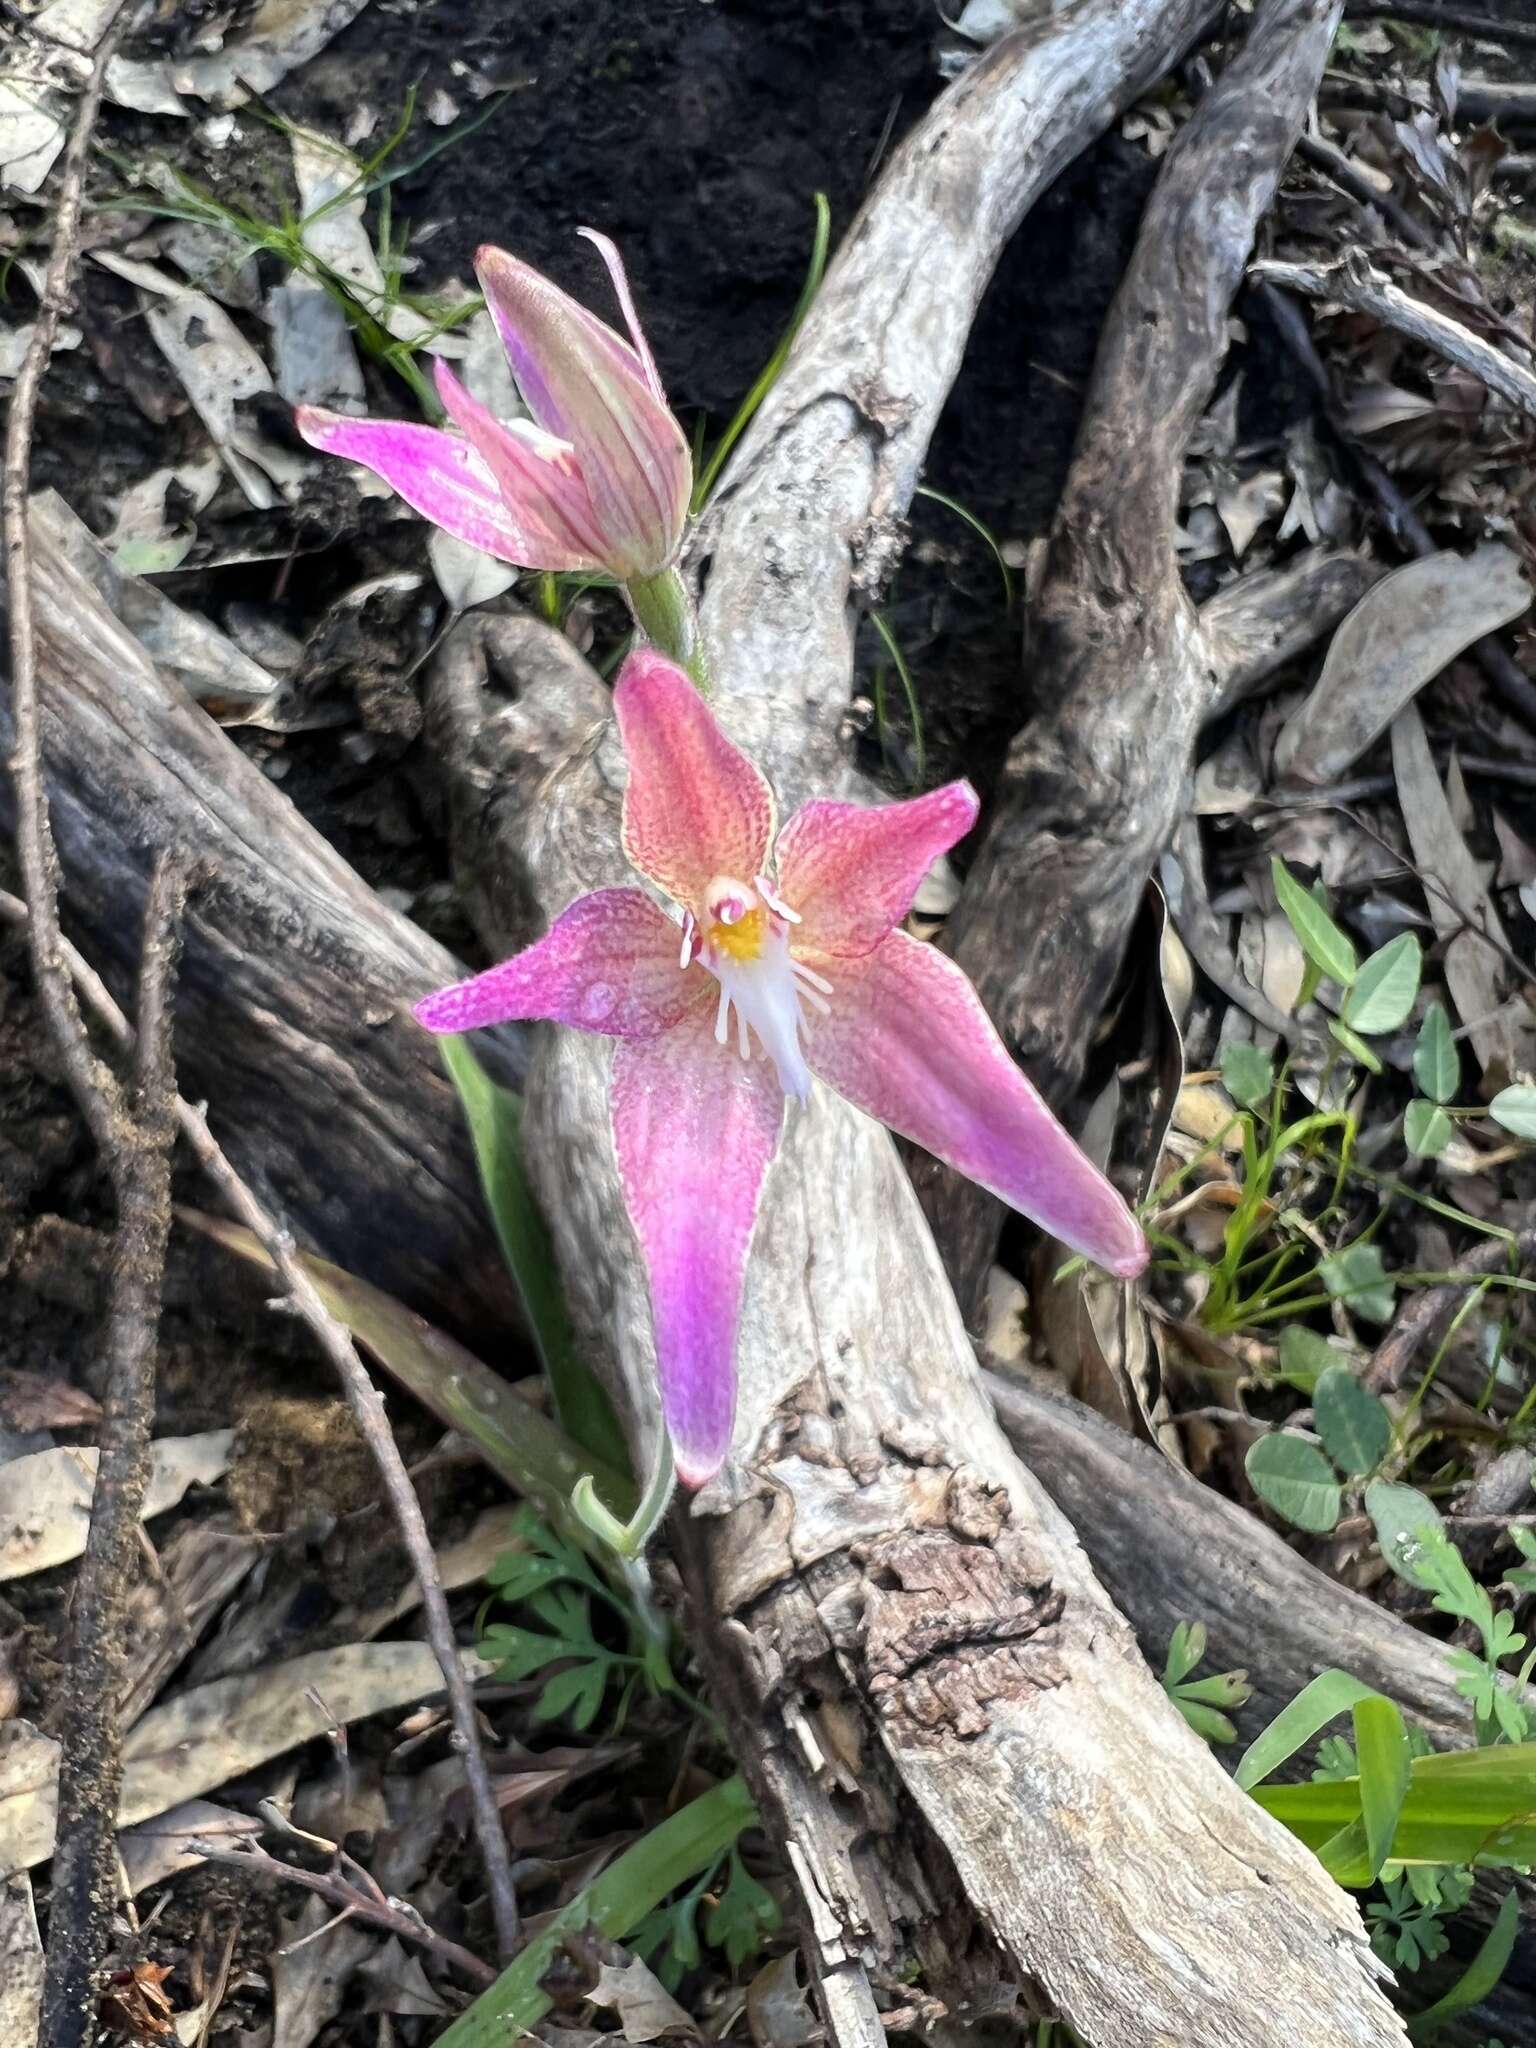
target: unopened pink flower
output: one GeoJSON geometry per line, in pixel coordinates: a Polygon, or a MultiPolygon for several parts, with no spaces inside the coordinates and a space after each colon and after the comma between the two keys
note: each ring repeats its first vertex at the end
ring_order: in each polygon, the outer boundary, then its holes
{"type": "Polygon", "coordinates": [[[533,268],[494,247],[479,249],[476,273],[531,418],[500,421],[470,393],[442,360],[435,362],[436,389],[455,432],[403,421],[357,419],[303,405],[294,412],[298,430],[312,446],[371,468],[429,521],[488,554],[533,570],[606,572],[622,582],[650,579],[666,569],[677,552],[688,510],[693,475],[687,440],[668,407],[655,363],[640,327],[619,252],[608,238],[584,229],[607,265],[631,339],[627,342],[533,268]]]}
{"type": "Polygon", "coordinates": [[[729,1445],[735,1397],[733,1357],[745,1263],[764,1177],[778,1141],[786,1096],[805,1100],[816,1078],[1042,1225],[1057,1239],[1125,1278],[1144,1268],[1148,1246],[1122,1197],[1081,1152],[1006,1051],[967,978],[949,958],[898,929],[929,866],[973,825],[978,801],[965,781],[883,808],[816,799],[799,808],[775,839],[773,798],[765,778],[726,736],[685,673],[648,649],[628,658],[613,698],[630,770],[623,811],[624,848],[632,865],[681,909],[681,927],[642,889],[610,888],[577,898],[538,942],[495,968],[423,1000],[414,1013],[429,1030],[452,1033],[513,1019],[548,1019],[617,1038],[610,1099],[624,1197],[648,1269],[662,1403],[681,1479],[696,1487],[715,1473],[729,1445]]]}

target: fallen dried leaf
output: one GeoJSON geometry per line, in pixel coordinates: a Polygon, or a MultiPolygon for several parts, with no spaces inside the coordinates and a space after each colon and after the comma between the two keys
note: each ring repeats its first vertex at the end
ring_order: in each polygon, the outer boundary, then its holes
{"type": "MultiPolygon", "coordinates": [[[[13,1579],[72,1560],[82,1554],[88,1529],[98,1456],[95,1446],[38,1451],[0,1466],[0,1580],[13,1579]]],[[[234,1437],[232,1429],[159,1440],[153,1445],[151,1469],[141,1516],[146,1520],[173,1507],[193,1484],[210,1484],[227,1469],[234,1437]]]]}
{"type": "Polygon", "coordinates": [[[1282,729],[1275,746],[1275,771],[1290,780],[1320,785],[1337,780],[1391,723],[1395,713],[1470,644],[1525,613],[1533,595],[1512,549],[1488,542],[1464,557],[1447,550],[1406,565],[1375,584],[1336,630],[1313,692],[1282,729]]]}
{"type": "Polygon", "coordinates": [[[616,2012],[624,2040],[642,2045],[667,2036],[698,2035],[697,2025],[638,1957],[622,1965],[600,1964],[597,1982],[587,1996],[592,2005],[616,2012]]]}

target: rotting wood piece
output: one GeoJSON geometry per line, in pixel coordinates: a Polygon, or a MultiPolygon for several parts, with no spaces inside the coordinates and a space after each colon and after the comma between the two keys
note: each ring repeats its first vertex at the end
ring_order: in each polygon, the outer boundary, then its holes
{"type": "MultiPolygon", "coordinates": [[[[188,848],[203,880],[190,900],[177,996],[177,1063],[184,1093],[208,1099],[211,1118],[240,1170],[317,1250],[452,1325],[508,1326],[516,1306],[484,1209],[468,1139],[434,1047],[406,1015],[406,999],[463,972],[450,955],[382,901],[301,817],[291,802],[152,661],[91,588],[35,529],[34,573],[45,769],[63,870],[65,916],[84,951],[122,994],[132,973],[136,926],[156,851],[188,848]]],[[[0,753],[10,745],[9,691],[0,681],[0,753]]],[[[0,830],[15,819],[9,778],[0,775],[0,830]]]]}
{"type": "MultiPolygon", "coordinates": [[[[1177,822],[1196,734],[1222,696],[1223,647],[1204,632],[1179,576],[1174,544],[1184,450],[1209,401],[1228,346],[1229,309],[1316,86],[1339,9],[1325,0],[1286,0],[1259,10],[1245,45],[1206,95],[1168,153],[1101,340],[1070,473],[1052,526],[1042,586],[1029,620],[1029,665],[1039,711],[1012,745],[983,839],[947,928],[945,944],[975,981],[996,1023],[1049,1099],[1060,1104],[1080,1080],[1086,1049],[1121,961],[1149,874],[1177,822]]],[[[913,1171],[964,1309],[975,1316],[1003,1213],[994,1199],[923,1161],[913,1171]]]]}

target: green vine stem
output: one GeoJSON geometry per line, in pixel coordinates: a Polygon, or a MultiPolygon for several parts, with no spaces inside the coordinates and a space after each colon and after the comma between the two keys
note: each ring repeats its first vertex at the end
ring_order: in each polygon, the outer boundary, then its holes
{"type": "Polygon", "coordinates": [[[567,1934],[587,1927],[620,1941],[675,1889],[712,1866],[758,1818],[745,1781],[737,1774],[698,1798],[639,1840],[552,1919],[500,1976],[439,2038],[436,2048],[503,2048],[522,2039],[551,2010],[552,2000],[541,1986],[567,1934]]]}

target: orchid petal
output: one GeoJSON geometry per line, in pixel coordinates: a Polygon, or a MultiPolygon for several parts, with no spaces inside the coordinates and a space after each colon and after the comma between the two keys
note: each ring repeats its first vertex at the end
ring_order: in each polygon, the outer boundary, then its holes
{"type": "Polygon", "coordinates": [[[811,1068],[845,1098],[1022,1212],[1064,1244],[1121,1277],[1131,1278],[1145,1267],[1149,1248],[1121,1195],[1084,1155],[1010,1057],[968,979],[948,957],[900,932],[892,932],[869,955],[841,961],[828,1014],[807,1018],[804,1049],[811,1068]]]}
{"type": "Polygon", "coordinates": [[[435,387],[449,417],[465,436],[493,477],[505,509],[530,537],[541,536],[546,554],[562,557],[558,565],[563,570],[586,572],[602,568],[601,541],[596,532],[596,519],[583,481],[568,446],[535,427],[525,435],[504,424],[467,389],[441,357],[434,364],[435,387]]]}
{"type": "Polygon", "coordinates": [[[868,953],[906,916],[918,888],[935,859],[956,843],[973,826],[980,804],[968,781],[956,781],[917,799],[875,807],[818,799],[804,804],[787,822],[777,841],[778,894],[800,914],[802,928],[795,938],[795,953],[856,956],[868,953]]]}
{"type": "Polygon", "coordinates": [[[577,233],[592,244],[606,267],[628,329],[634,352],[650,390],[665,405],[665,393],[653,355],[639,320],[625,266],[617,246],[608,236],[589,228],[579,228],[577,233]]]}
{"type": "Polygon", "coordinates": [[[580,896],[559,916],[541,940],[486,972],[429,996],[415,1006],[414,1015],[425,1028],[436,1033],[458,1032],[512,1020],[551,1019],[586,1031],[643,1040],[670,1029],[705,995],[711,983],[702,968],[679,968],[677,928],[657,905],[639,889],[613,888],[580,896]]]}
{"type": "Polygon", "coordinates": [[[358,419],[307,406],[295,408],[294,420],[303,439],[314,448],[361,464],[383,478],[407,504],[433,524],[484,553],[529,569],[563,569],[574,565],[566,552],[553,545],[545,521],[532,525],[506,503],[489,466],[468,442],[438,429],[403,421],[358,419]]]}
{"type": "Polygon", "coordinates": [[[649,649],[641,649],[627,659],[614,689],[614,706],[629,765],[629,779],[623,802],[623,844],[631,864],[705,923],[705,890],[719,875],[746,881],[765,870],[775,814],[771,790],[758,769],[726,736],[687,675],[671,661],[649,649]]]}
{"type": "Polygon", "coordinates": [[[484,246],[476,255],[477,274],[524,399],[538,424],[571,445],[603,530],[606,566],[623,580],[657,574],[671,561],[686,519],[692,481],[691,456],[680,426],[648,382],[645,365],[632,349],[547,279],[503,251],[484,246]]]}
{"type": "Polygon", "coordinates": [[[784,1100],[771,1066],[721,1052],[708,1005],[659,1037],[621,1044],[614,1057],[611,1102],[616,1151],[624,1196],[649,1275],[656,1355],[663,1410],[682,1482],[695,1488],[715,1474],[729,1446],[735,1401],[734,1351],[745,1265],[764,1176],[777,1144],[784,1100]]]}

